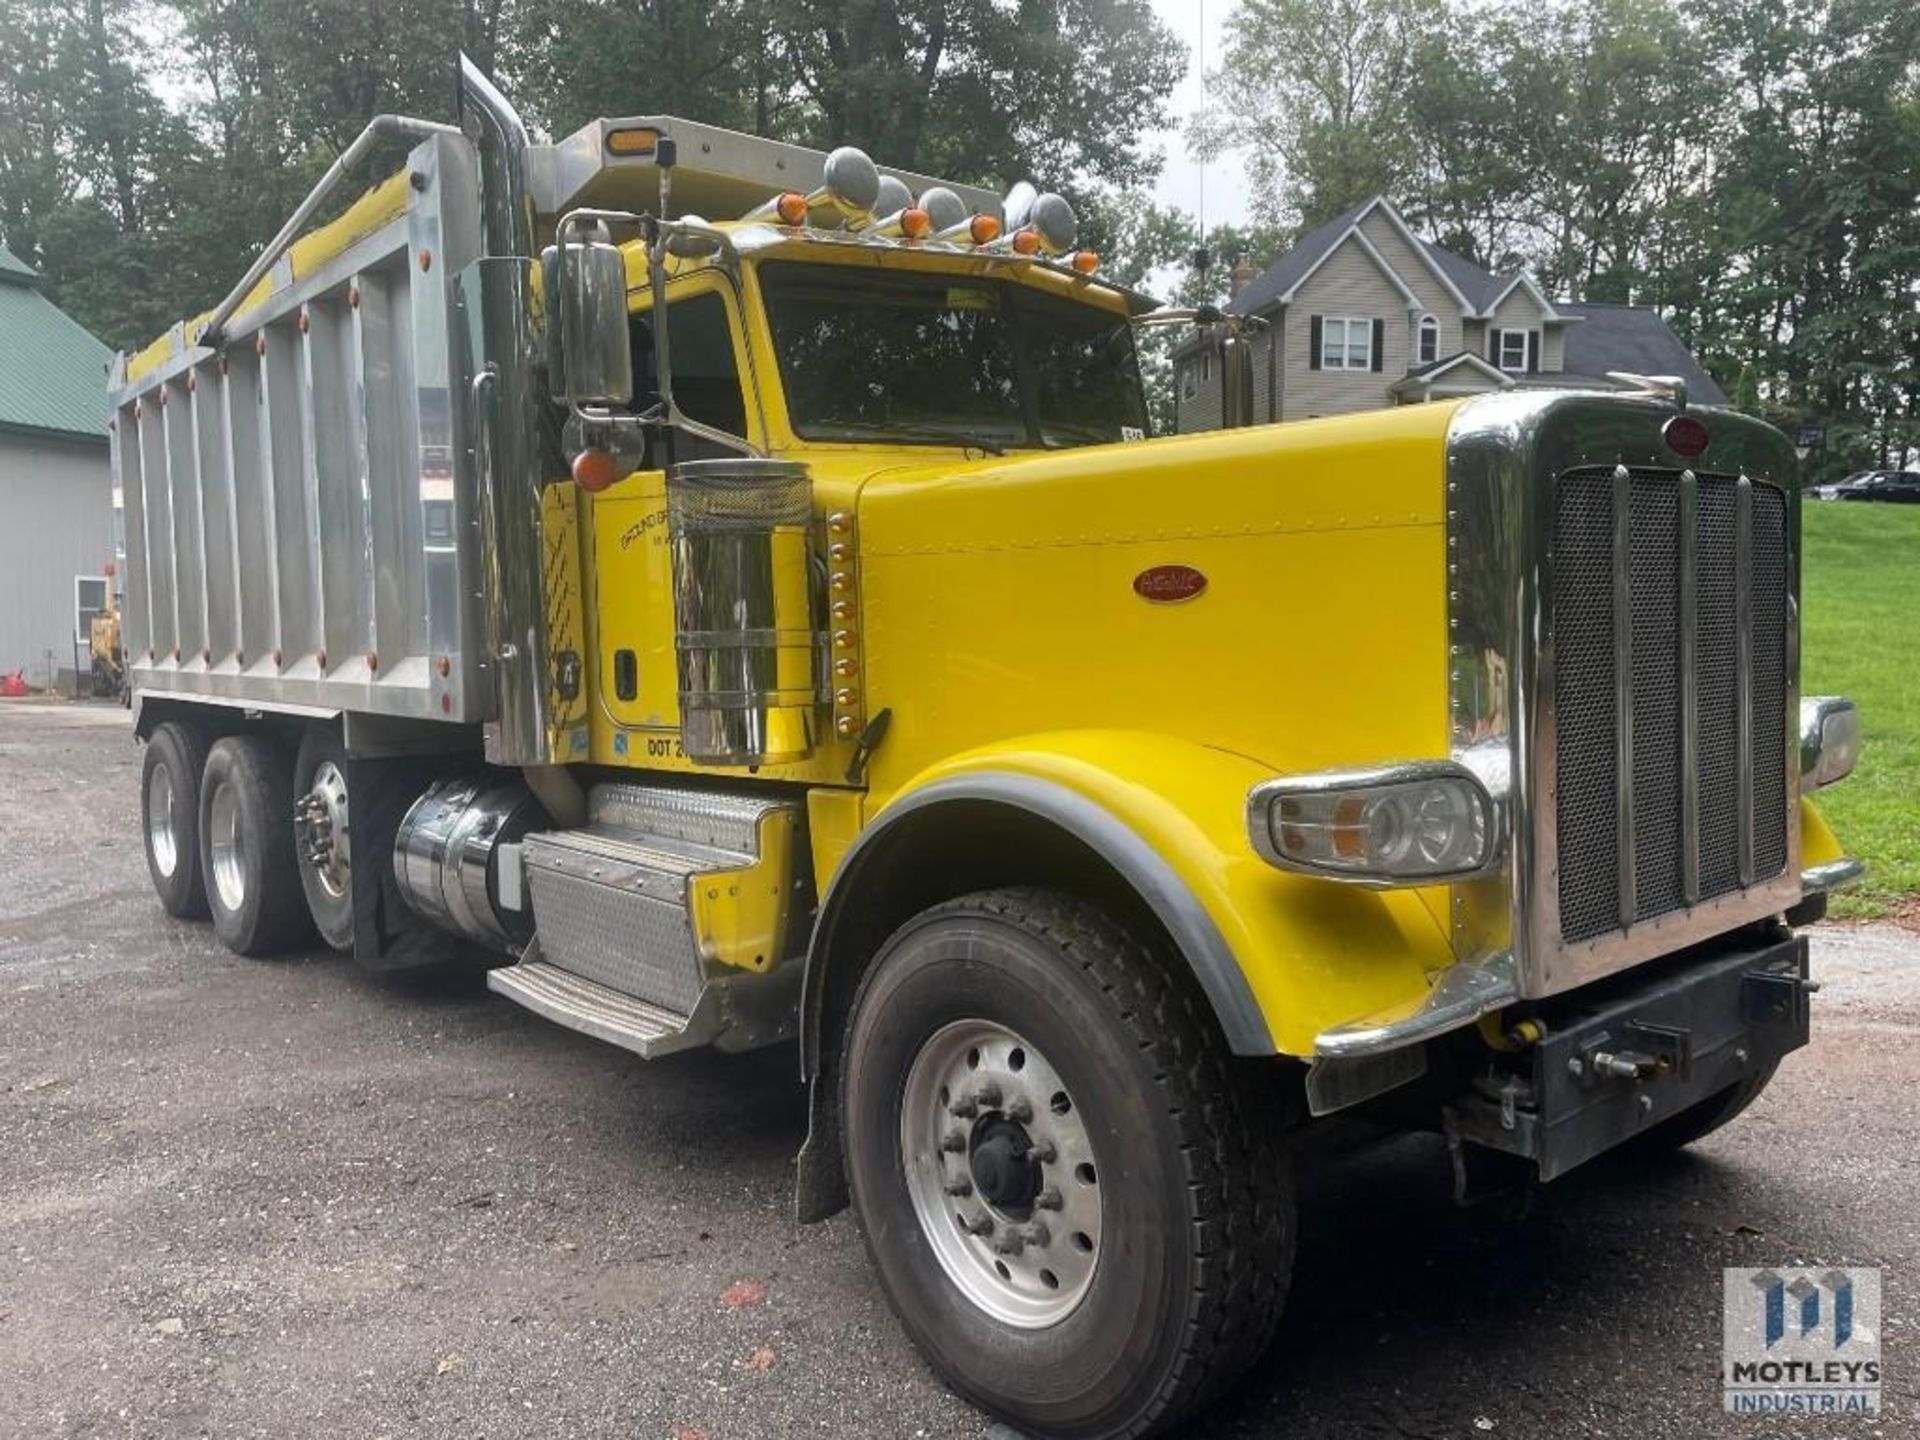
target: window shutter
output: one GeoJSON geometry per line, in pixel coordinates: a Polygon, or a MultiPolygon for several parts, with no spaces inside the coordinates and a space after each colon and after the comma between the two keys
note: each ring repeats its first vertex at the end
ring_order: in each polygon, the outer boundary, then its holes
{"type": "Polygon", "coordinates": [[[1527,358],[1527,368],[1529,372],[1538,373],[1540,365],[1541,331],[1531,329],[1528,333],[1527,358]]]}
{"type": "Polygon", "coordinates": [[[1319,314],[1310,317],[1310,341],[1309,370],[1321,370],[1323,319],[1319,314]]]}
{"type": "Polygon", "coordinates": [[[1501,355],[1501,342],[1502,332],[1499,328],[1489,327],[1488,360],[1498,369],[1500,365],[1501,355]]]}
{"type": "Polygon", "coordinates": [[[1383,369],[1383,360],[1385,321],[1377,318],[1372,321],[1371,370],[1380,373],[1383,369]]]}

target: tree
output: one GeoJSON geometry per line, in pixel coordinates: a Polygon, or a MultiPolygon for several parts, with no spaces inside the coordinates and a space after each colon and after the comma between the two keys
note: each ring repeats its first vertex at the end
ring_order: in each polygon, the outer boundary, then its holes
{"type": "Polygon", "coordinates": [[[1398,193],[1414,172],[1418,153],[1410,138],[1408,100],[1417,58],[1429,48],[1446,16],[1439,0],[1242,0],[1227,22],[1227,49],[1220,69],[1209,77],[1210,103],[1194,126],[1195,150],[1205,160],[1232,148],[1246,152],[1256,214],[1262,221],[1311,228],[1375,193],[1398,193]]]}

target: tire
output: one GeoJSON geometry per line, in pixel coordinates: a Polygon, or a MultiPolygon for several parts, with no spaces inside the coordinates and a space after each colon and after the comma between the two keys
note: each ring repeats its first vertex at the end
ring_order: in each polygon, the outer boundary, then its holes
{"type": "Polygon", "coordinates": [[[968,896],[920,914],[888,940],[857,992],[842,1055],[844,1129],[851,1196],[874,1264],[896,1313],[936,1370],[960,1393],[1030,1434],[1081,1439],[1148,1436],[1212,1401],[1265,1350],[1280,1316],[1293,1250],[1292,1188],[1280,1137],[1278,1087],[1254,1099],[1203,1007],[1140,942],[1094,905],[1051,891],[1007,888],[968,896]],[[947,1104],[968,1074],[1003,1088],[963,1115],[947,1104]],[[992,1236],[963,1232],[961,1221],[995,1223],[992,1236]],[[992,1249],[1019,1236],[1027,1242],[1012,1256],[992,1249]],[[946,1186],[964,1180],[973,1188],[958,1200],[946,1186]],[[1012,1123],[1035,1149],[1023,1157],[1012,1123]]]}
{"type": "Polygon", "coordinates": [[[1648,1157],[1671,1153],[1692,1144],[1732,1122],[1756,1100],[1772,1080],[1777,1070],[1777,1061],[1729,1087],[1662,1121],[1629,1141],[1628,1146],[1637,1154],[1648,1157]]]}
{"type": "Polygon", "coordinates": [[[274,954],[306,939],[311,932],[296,859],[292,819],[292,762],[285,750],[260,736],[250,735],[221,738],[208,753],[199,799],[200,854],[207,900],[216,933],[226,948],[249,958],[274,954]]]}
{"type": "Polygon", "coordinates": [[[292,788],[296,806],[311,807],[296,824],[296,852],[300,880],[311,919],[320,936],[336,951],[352,952],[354,930],[350,832],[346,798],[347,755],[336,727],[320,722],[306,728],[295,759],[292,788]],[[324,860],[316,860],[311,848],[316,839],[323,845],[324,860]]]}
{"type": "Polygon", "coordinates": [[[142,835],[150,877],[165,912],[181,919],[205,919],[209,913],[203,878],[199,841],[199,789],[207,755],[207,744],[197,728],[170,720],[155,727],[146,747],[142,768],[142,835]]]}

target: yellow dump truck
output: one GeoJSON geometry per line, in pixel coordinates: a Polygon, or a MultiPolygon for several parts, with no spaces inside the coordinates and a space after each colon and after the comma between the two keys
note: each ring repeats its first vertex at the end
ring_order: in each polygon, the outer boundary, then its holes
{"type": "Polygon", "coordinates": [[[796,1184],[803,1219],[854,1206],[886,1294],[933,1365],[963,1393],[1036,1436],[1145,1436],[1230,1386],[1269,1340],[1287,1285],[1298,1142],[1349,1121],[1444,1134],[1463,1195],[1520,1175],[1549,1180],[1615,1145],[1678,1146],[1730,1120],[1808,1036],[1807,920],[1856,872],[1806,797],[1851,769],[1859,727],[1847,701],[1799,695],[1799,498],[1791,446],[1753,419],[1692,408],[1672,383],[1612,395],[1536,391],[1190,437],[1151,438],[1133,340],[1139,324],[1191,322],[1104,278],[1059,196],[982,191],[657,115],[603,120],[548,144],[468,65],[458,125],[378,118],[223,303],[116,366],[113,445],[127,506],[126,644],[141,738],[145,851],[162,905],[252,956],[322,937],[372,969],[475,962],[503,997],[639,1055],[797,1043],[812,1116],[796,1184]],[[321,228],[310,222],[372,145],[410,145],[404,169],[321,228]]]}

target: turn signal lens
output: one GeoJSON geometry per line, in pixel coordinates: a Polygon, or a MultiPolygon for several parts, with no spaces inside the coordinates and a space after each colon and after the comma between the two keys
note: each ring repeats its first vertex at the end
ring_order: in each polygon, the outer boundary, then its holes
{"type": "Polygon", "coordinates": [[[985,245],[1000,236],[1001,224],[997,217],[978,213],[969,221],[969,236],[974,245],[985,245]]]}
{"type": "Polygon", "coordinates": [[[1032,229],[1023,229],[1014,233],[1010,240],[1010,247],[1017,254],[1028,256],[1037,253],[1040,247],[1040,235],[1032,229]]]}
{"type": "Polygon", "coordinates": [[[659,137],[658,132],[649,128],[612,129],[606,135],[604,144],[609,153],[626,156],[642,156],[654,154],[659,137]]]}
{"type": "Polygon", "coordinates": [[[1082,250],[1074,253],[1070,258],[1069,263],[1074,271],[1084,276],[1093,274],[1097,270],[1099,263],[1099,257],[1096,252],[1082,250]]]}
{"type": "Polygon", "coordinates": [[[899,229],[902,236],[909,239],[920,239],[925,237],[931,229],[931,220],[927,211],[916,208],[909,208],[899,213],[899,229]]]}
{"type": "Polygon", "coordinates": [[[606,489],[618,479],[616,459],[611,452],[599,447],[588,447],[574,457],[571,467],[572,476],[579,487],[590,493],[597,493],[606,489]]]}
{"type": "Polygon", "coordinates": [[[809,208],[806,196],[799,192],[785,192],[776,201],[776,214],[782,224],[789,226],[803,226],[808,218],[809,208]]]}
{"type": "Polygon", "coordinates": [[[1861,745],[1860,714],[1852,701],[1843,697],[1824,696],[1803,698],[1800,703],[1801,789],[1803,793],[1811,792],[1844,778],[1855,768],[1861,745]]]}
{"type": "Polygon", "coordinates": [[[1382,886],[1429,883],[1478,873],[1493,860],[1496,840],[1495,806],[1484,784],[1471,771],[1451,762],[1418,762],[1376,770],[1341,772],[1270,782],[1255,789],[1249,799],[1249,832],[1255,850],[1279,868],[1382,886]]]}

